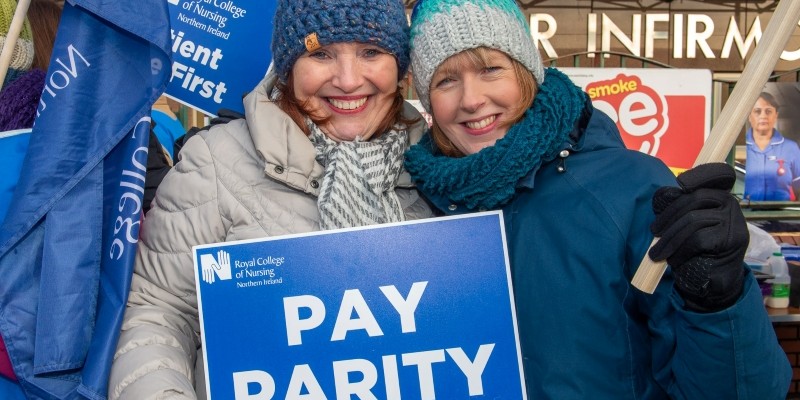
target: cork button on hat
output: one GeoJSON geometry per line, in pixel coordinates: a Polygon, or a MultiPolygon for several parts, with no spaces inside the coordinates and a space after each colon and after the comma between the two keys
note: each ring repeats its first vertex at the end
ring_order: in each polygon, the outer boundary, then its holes
{"type": "Polygon", "coordinates": [[[319,42],[317,34],[315,32],[310,34],[305,37],[305,44],[307,51],[311,52],[316,50],[320,48],[321,46],[319,42]]]}
{"type": "Polygon", "coordinates": [[[341,43],[354,42],[375,44],[394,56],[397,62],[399,79],[405,77],[410,61],[409,55],[410,31],[404,2],[396,0],[372,0],[364,1],[342,0],[280,0],[270,2],[277,5],[272,23],[273,28],[271,46],[274,69],[279,80],[285,83],[296,61],[307,52],[315,52],[332,43],[341,43]]]}

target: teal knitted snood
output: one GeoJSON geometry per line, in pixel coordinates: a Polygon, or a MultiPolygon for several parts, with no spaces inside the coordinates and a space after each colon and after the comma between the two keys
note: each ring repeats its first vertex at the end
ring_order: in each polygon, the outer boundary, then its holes
{"type": "Polygon", "coordinates": [[[561,72],[552,68],[546,70],[544,82],[540,87],[532,105],[526,112],[522,120],[510,128],[506,135],[492,146],[465,157],[453,158],[442,155],[435,147],[429,134],[405,153],[405,167],[422,191],[446,197],[456,203],[464,204],[470,209],[492,209],[509,201],[514,194],[516,183],[545,160],[552,159],[561,148],[579,117],[587,99],[586,94],[561,72]]]}

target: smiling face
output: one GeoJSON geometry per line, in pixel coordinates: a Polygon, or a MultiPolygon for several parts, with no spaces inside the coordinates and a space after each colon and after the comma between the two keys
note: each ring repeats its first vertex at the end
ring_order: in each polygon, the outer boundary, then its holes
{"type": "Polygon", "coordinates": [[[438,67],[433,76],[430,87],[430,98],[432,113],[437,126],[458,151],[465,155],[474,154],[486,147],[492,146],[507,133],[509,128],[519,117],[523,96],[513,61],[504,53],[496,50],[486,49],[480,61],[475,57],[463,52],[449,58],[438,67]]]}
{"type": "Polygon", "coordinates": [[[749,121],[754,134],[770,136],[777,120],[778,114],[776,107],[771,104],[763,98],[759,97],[754,106],[749,117],[749,121]]]}
{"type": "Polygon", "coordinates": [[[316,118],[328,120],[319,127],[331,139],[337,141],[351,141],[358,137],[365,141],[373,135],[391,109],[398,86],[398,67],[395,57],[378,46],[359,43],[349,42],[331,44],[304,54],[297,60],[292,69],[294,94],[301,104],[305,104],[305,110],[316,118]]]}

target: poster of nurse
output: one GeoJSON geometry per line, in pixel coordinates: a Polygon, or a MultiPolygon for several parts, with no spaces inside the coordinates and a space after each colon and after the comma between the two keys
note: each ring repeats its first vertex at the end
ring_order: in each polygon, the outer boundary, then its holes
{"type": "Polygon", "coordinates": [[[768,83],[760,94],[749,114],[745,133],[746,153],[744,199],[752,201],[797,201],[800,194],[800,147],[797,142],[800,137],[800,123],[796,107],[800,102],[800,83],[768,83]]]}

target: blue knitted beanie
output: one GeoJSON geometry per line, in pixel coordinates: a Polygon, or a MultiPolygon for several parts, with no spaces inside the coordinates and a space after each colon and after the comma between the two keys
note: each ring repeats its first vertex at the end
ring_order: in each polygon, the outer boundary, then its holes
{"type": "Polygon", "coordinates": [[[533,75],[539,86],[543,83],[545,75],[541,57],[535,46],[522,13],[514,0],[418,0],[412,13],[411,34],[411,58],[414,83],[419,98],[424,107],[430,111],[429,88],[435,69],[448,58],[463,51],[480,47],[485,47],[502,51],[526,67],[533,75]]]}
{"type": "Polygon", "coordinates": [[[285,82],[296,60],[307,50],[313,50],[320,46],[343,42],[357,42],[374,44],[393,54],[397,60],[400,79],[405,76],[409,63],[409,28],[402,0],[279,0],[273,24],[272,51],[273,60],[279,79],[285,82]]]}

